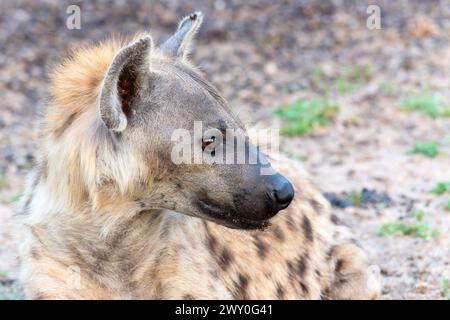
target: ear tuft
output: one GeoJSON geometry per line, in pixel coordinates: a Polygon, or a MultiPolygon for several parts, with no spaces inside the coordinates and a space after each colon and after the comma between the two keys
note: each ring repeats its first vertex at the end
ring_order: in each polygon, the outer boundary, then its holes
{"type": "Polygon", "coordinates": [[[203,21],[203,14],[199,11],[191,14],[182,19],[179,24],[177,30],[174,35],[173,35],[158,48],[165,54],[169,56],[185,58],[189,53],[189,48],[195,35],[198,31],[203,21]]]}
{"type": "Polygon", "coordinates": [[[112,62],[104,79],[101,91],[99,108],[101,118],[108,128],[115,131],[122,131],[126,128],[132,100],[136,92],[137,83],[139,75],[149,71],[149,57],[153,44],[152,40],[150,36],[146,36],[141,39],[123,48],[117,53],[112,62]]]}

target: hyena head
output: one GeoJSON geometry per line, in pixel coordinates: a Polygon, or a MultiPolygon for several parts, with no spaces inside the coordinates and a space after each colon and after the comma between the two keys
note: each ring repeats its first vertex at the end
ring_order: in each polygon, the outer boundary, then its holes
{"type": "MultiPolygon", "coordinates": [[[[155,49],[151,38],[147,35],[123,48],[116,54],[102,83],[99,104],[101,119],[113,138],[117,151],[129,155],[145,164],[145,178],[141,176],[138,199],[144,209],[170,209],[178,212],[211,220],[230,227],[248,229],[265,227],[268,219],[289,205],[294,195],[293,187],[288,180],[278,173],[261,174],[270,171],[270,165],[257,148],[250,144],[243,126],[231,113],[226,102],[217,91],[187,60],[188,48],[202,21],[202,13],[195,13],[181,20],[177,31],[168,40],[155,49]],[[230,149],[232,145],[232,164],[226,164],[230,149]],[[237,162],[239,152],[245,152],[242,163],[237,162]],[[202,127],[199,137],[194,131],[195,125],[202,127]],[[196,158],[199,154],[205,158],[202,162],[196,158]],[[259,159],[251,164],[250,157],[259,159]],[[242,149],[235,141],[242,141],[242,149]],[[184,148],[179,149],[180,143],[184,148]]],[[[129,171],[135,167],[130,165],[129,171]]]]}

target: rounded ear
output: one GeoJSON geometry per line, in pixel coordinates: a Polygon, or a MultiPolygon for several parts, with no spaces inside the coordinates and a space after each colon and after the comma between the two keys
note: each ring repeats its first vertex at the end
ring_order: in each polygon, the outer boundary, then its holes
{"type": "Polygon", "coordinates": [[[158,48],[163,54],[174,57],[180,57],[185,58],[189,53],[189,48],[195,35],[198,31],[203,21],[203,14],[200,12],[194,12],[180,21],[177,31],[158,48]]]}
{"type": "Polygon", "coordinates": [[[101,90],[99,106],[101,119],[109,129],[116,131],[123,131],[126,127],[128,122],[127,118],[130,106],[130,102],[136,92],[137,83],[140,74],[149,73],[149,56],[153,46],[152,38],[148,35],[143,38],[123,48],[117,53],[112,62],[103,81],[101,90]]]}

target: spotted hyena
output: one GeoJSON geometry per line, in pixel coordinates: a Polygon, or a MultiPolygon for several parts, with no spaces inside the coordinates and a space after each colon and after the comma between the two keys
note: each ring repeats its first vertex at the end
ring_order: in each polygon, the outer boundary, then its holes
{"type": "MultiPolygon", "coordinates": [[[[194,13],[181,21],[176,32],[162,45],[155,47],[149,34],[141,34],[128,41],[112,40],[78,50],[52,73],[52,102],[45,110],[40,128],[41,141],[37,164],[31,175],[20,207],[24,237],[21,250],[21,277],[27,297],[34,299],[118,299],[122,298],[137,299],[318,299],[377,298],[379,286],[365,255],[349,232],[330,211],[328,204],[298,164],[282,157],[270,158],[270,164],[249,141],[242,124],[230,111],[224,98],[187,59],[191,41],[202,21],[201,13],[194,13]],[[172,133],[179,128],[192,134],[194,121],[201,121],[204,129],[230,130],[244,142],[245,153],[259,157],[257,163],[231,164],[209,163],[175,164],[171,154],[174,144],[172,133]],[[277,170],[273,175],[261,175],[262,168],[277,170]]],[[[191,143],[209,153],[234,142],[205,136],[191,143]]]]}

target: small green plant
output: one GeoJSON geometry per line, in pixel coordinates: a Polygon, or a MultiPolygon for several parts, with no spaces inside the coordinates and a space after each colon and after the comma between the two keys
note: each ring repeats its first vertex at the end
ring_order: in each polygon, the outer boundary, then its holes
{"type": "Polygon", "coordinates": [[[394,87],[392,83],[390,82],[385,82],[383,81],[380,86],[380,89],[382,93],[387,94],[392,94],[394,91],[394,87]]]}
{"type": "Polygon", "coordinates": [[[346,79],[351,80],[355,82],[359,82],[365,79],[369,79],[372,77],[373,71],[373,67],[372,65],[368,63],[363,63],[365,64],[362,64],[345,68],[343,74],[346,79]]]}
{"type": "Polygon", "coordinates": [[[312,82],[315,87],[320,89],[322,85],[322,81],[324,76],[324,74],[321,68],[317,67],[315,67],[312,71],[312,82]]]}
{"type": "MultiPolygon", "coordinates": [[[[430,192],[436,195],[441,195],[447,192],[450,192],[450,181],[444,181],[436,184],[436,186],[430,192]]],[[[443,206],[446,210],[450,211],[450,198],[443,202],[443,206]]]]}
{"type": "Polygon", "coordinates": [[[353,91],[354,89],[354,88],[353,84],[346,79],[342,77],[338,77],[335,81],[335,84],[338,91],[341,94],[349,93],[353,91]]]}
{"type": "Polygon", "coordinates": [[[344,94],[352,92],[357,87],[364,81],[362,80],[367,80],[371,78],[373,73],[372,65],[366,63],[361,65],[351,66],[345,68],[340,72],[339,76],[335,78],[335,86],[337,90],[340,94],[344,94]]]}
{"type": "Polygon", "coordinates": [[[444,201],[443,206],[446,210],[450,211],[450,199],[448,199],[444,201]]]}
{"type": "Polygon", "coordinates": [[[327,100],[321,99],[315,99],[307,101],[300,100],[279,108],[276,113],[281,119],[285,120],[285,125],[281,128],[281,132],[283,135],[292,136],[308,134],[315,126],[324,126],[330,123],[334,118],[339,109],[338,105],[327,100]]]}
{"type": "Polygon", "coordinates": [[[450,181],[445,181],[447,182],[441,182],[437,183],[437,185],[430,191],[434,194],[437,195],[441,195],[448,191],[450,191],[450,181]]]}
{"type": "Polygon", "coordinates": [[[450,283],[449,279],[445,279],[442,281],[442,285],[441,296],[444,298],[446,298],[450,300],[450,283]]]}
{"type": "Polygon", "coordinates": [[[398,222],[396,223],[391,223],[383,224],[379,230],[378,235],[380,236],[393,235],[399,233],[403,235],[409,235],[418,237],[423,238],[427,238],[432,236],[431,232],[428,225],[424,223],[419,223],[407,224],[398,222]]]}
{"type": "Polygon", "coordinates": [[[419,209],[415,209],[412,213],[412,215],[416,220],[420,222],[421,221],[422,221],[425,215],[425,212],[423,210],[419,209]]]}
{"type": "Polygon", "coordinates": [[[442,117],[450,117],[450,107],[446,107],[441,111],[439,116],[442,117]]]}
{"type": "Polygon", "coordinates": [[[439,143],[435,141],[429,140],[427,141],[417,142],[410,148],[409,153],[413,153],[417,154],[420,153],[432,158],[436,157],[439,153],[439,143]]]}
{"type": "Polygon", "coordinates": [[[433,95],[425,95],[408,98],[401,99],[399,102],[401,108],[405,110],[412,111],[420,111],[424,114],[429,116],[433,118],[442,117],[450,117],[450,107],[442,103],[439,95],[435,94],[433,95]]]}
{"type": "Polygon", "coordinates": [[[415,221],[408,223],[402,222],[386,223],[381,226],[378,231],[378,235],[382,237],[385,236],[390,236],[398,234],[409,236],[413,236],[426,239],[431,237],[432,238],[439,236],[439,232],[436,230],[432,230],[427,223],[422,222],[425,216],[425,211],[417,209],[413,211],[412,210],[411,214],[415,221]]]}
{"type": "Polygon", "coordinates": [[[287,151],[283,152],[290,158],[295,160],[303,162],[303,161],[307,161],[308,160],[308,156],[306,155],[300,155],[287,151]]]}

